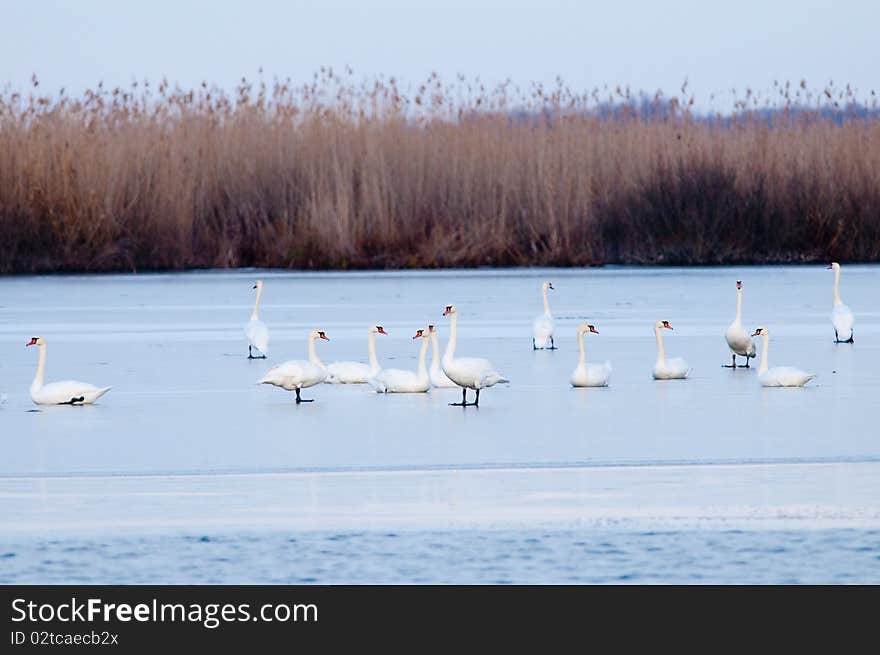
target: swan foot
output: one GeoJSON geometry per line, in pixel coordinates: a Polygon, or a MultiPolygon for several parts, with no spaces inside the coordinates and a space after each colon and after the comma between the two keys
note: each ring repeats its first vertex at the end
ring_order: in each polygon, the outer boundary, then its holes
{"type": "Polygon", "coordinates": [[[296,389],[295,391],[296,395],[296,399],[295,400],[296,404],[298,404],[310,402],[314,402],[314,399],[302,399],[300,395],[300,389],[296,389]]]}
{"type": "Polygon", "coordinates": [[[722,365],[722,367],[726,368],[730,368],[734,369],[737,368],[736,360],[736,356],[734,353],[732,356],[732,364],[728,365],[722,365]]]}
{"type": "Polygon", "coordinates": [[[73,405],[81,403],[85,402],[84,401],[84,396],[80,396],[78,397],[74,397],[67,401],[59,404],[64,405],[73,405]]]}
{"type": "Polygon", "coordinates": [[[853,344],[854,342],[854,338],[852,334],[848,340],[841,340],[836,338],[834,343],[846,343],[853,344]]]}
{"type": "Polygon", "coordinates": [[[256,359],[266,359],[266,355],[264,354],[256,356],[254,356],[252,350],[252,346],[249,345],[249,353],[248,358],[249,360],[256,359]]]}

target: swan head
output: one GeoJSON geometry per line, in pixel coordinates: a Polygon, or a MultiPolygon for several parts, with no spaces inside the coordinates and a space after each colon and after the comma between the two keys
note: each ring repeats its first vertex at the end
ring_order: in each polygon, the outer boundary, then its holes
{"type": "Polygon", "coordinates": [[[446,306],[444,312],[443,311],[443,316],[445,316],[457,313],[457,309],[455,305],[451,304],[446,306]]]}
{"type": "Polygon", "coordinates": [[[554,288],[551,282],[547,281],[545,281],[542,286],[542,291],[546,291],[549,290],[547,289],[554,290],[554,288]]]}
{"type": "Polygon", "coordinates": [[[833,262],[827,266],[825,270],[834,270],[836,271],[840,269],[840,265],[836,262],[833,262]]]}
{"type": "Polygon", "coordinates": [[[44,346],[45,342],[44,338],[40,336],[36,336],[31,338],[29,342],[26,345],[26,347],[35,345],[38,346],[44,346]]]}
{"type": "Polygon", "coordinates": [[[741,290],[742,288],[742,282],[741,280],[737,280],[736,282],[736,286],[737,290],[741,290]]]}
{"type": "Polygon", "coordinates": [[[434,325],[432,324],[430,325],[428,325],[428,332],[431,333],[436,333],[436,329],[434,325]]]}
{"type": "Polygon", "coordinates": [[[591,324],[583,323],[579,328],[578,334],[582,334],[588,332],[599,334],[599,333],[595,326],[591,324]]]}
{"type": "Polygon", "coordinates": [[[425,338],[428,336],[427,335],[424,329],[418,329],[416,333],[412,338],[413,340],[421,338],[425,338]]]}
{"type": "Polygon", "coordinates": [[[669,323],[668,321],[664,320],[658,320],[655,324],[655,329],[663,329],[663,328],[672,330],[673,328],[669,323]]]}
{"type": "Polygon", "coordinates": [[[370,333],[376,333],[386,335],[388,334],[382,326],[378,325],[372,325],[369,330],[370,333]]]}
{"type": "Polygon", "coordinates": [[[253,287],[253,289],[261,290],[263,285],[263,281],[261,280],[257,280],[253,287]]]}
{"type": "Polygon", "coordinates": [[[751,336],[753,337],[755,336],[768,335],[769,337],[769,333],[767,329],[763,327],[758,327],[755,331],[751,336]]]}
{"type": "Polygon", "coordinates": [[[314,329],[310,334],[310,339],[319,339],[329,341],[329,339],[326,335],[324,331],[314,329]]]}

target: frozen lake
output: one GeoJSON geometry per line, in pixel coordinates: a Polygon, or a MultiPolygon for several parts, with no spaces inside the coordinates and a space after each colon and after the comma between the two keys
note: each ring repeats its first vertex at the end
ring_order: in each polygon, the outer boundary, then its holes
{"type": "Polygon", "coordinates": [[[379,273],[204,272],[169,274],[1,278],[0,287],[0,420],[0,532],[12,545],[0,563],[0,580],[67,582],[88,564],[96,582],[291,581],[343,582],[332,562],[350,557],[345,548],[326,549],[323,540],[338,537],[371,546],[360,549],[361,581],[517,582],[600,581],[725,581],[746,580],[754,561],[753,581],[880,582],[880,442],[876,427],[880,382],[880,310],[877,305],[878,266],[844,266],[840,293],[856,314],[855,344],[834,344],[830,321],[833,275],[822,266],[791,267],[546,269],[379,273]],[[444,346],[449,322],[440,313],[451,302],[459,308],[459,354],[488,357],[512,383],[483,391],[479,409],[446,406],[461,395],[453,389],[413,395],[377,395],[364,386],[320,385],[303,393],[317,402],[296,407],[291,393],[253,383],[275,362],[305,357],[309,329],[324,329],[331,340],[317,344],[322,360],[366,360],[366,327],[378,322],[390,333],[376,338],[380,361],[392,367],[415,369],[418,344],[411,339],[416,329],[435,323],[444,346]],[[735,315],[735,279],[744,280],[744,325],[771,330],[770,365],[795,365],[818,376],[804,389],[762,389],[753,369],[721,369],[730,356],[722,334],[735,315]],[[93,407],[34,407],[28,394],[38,355],[24,344],[37,334],[48,340],[47,381],[72,378],[114,388],[93,407]],[[587,319],[601,334],[585,336],[588,361],[611,361],[614,369],[609,388],[572,390],[567,381],[577,361],[576,327],[587,319]],[[272,333],[269,361],[247,361],[243,334],[258,277],[265,281],[261,315],[272,333]],[[667,355],[687,358],[693,370],[688,381],[652,381],[655,319],[667,319],[676,329],[664,332],[667,355]],[[558,351],[531,351],[531,320],[541,311],[540,282],[551,279],[558,351]],[[165,564],[194,546],[235,548],[227,566],[175,575],[165,564]],[[713,535],[730,535],[729,564],[691,570],[687,562],[701,562],[713,535]],[[543,536],[552,555],[527,564],[504,554],[505,543],[519,547],[543,536]],[[91,567],[143,543],[151,556],[135,565],[91,567]],[[466,564],[465,543],[482,543],[491,572],[466,564]],[[682,535],[676,569],[655,535],[682,535]],[[414,573],[389,568],[384,552],[413,555],[414,573]],[[748,552],[788,547],[794,531],[803,547],[771,560],[748,552]],[[589,543],[627,544],[606,562],[589,543]],[[292,538],[303,555],[282,567],[292,538]]]}

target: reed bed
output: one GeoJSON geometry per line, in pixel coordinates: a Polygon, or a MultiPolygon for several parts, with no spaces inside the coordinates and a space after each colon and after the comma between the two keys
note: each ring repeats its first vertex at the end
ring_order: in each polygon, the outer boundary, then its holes
{"type": "Polygon", "coordinates": [[[228,94],[206,84],[191,90],[142,82],[123,89],[98,87],[79,97],[43,94],[36,79],[30,93],[0,92],[0,272],[99,271],[253,266],[310,269],[441,267],[495,265],[702,264],[880,260],[880,119],[875,95],[859,100],[849,87],[810,91],[806,84],[778,84],[762,97],[748,90],[725,114],[696,114],[685,84],[675,97],[635,95],[622,88],[577,94],[562,86],[516,88],[511,82],[492,89],[460,77],[448,85],[434,75],[423,84],[403,91],[392,77],[356,83],[349,70],[340,76],[327,68],[300,87],[287,80],[247,82],[228,94]]]}

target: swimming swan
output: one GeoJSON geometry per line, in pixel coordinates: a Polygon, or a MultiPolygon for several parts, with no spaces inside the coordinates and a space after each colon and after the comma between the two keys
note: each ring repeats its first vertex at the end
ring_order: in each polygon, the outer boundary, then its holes
{"type": "Polygon", "coordinates": [[[736,356],[738,355],[746,358],[746,364],[741,367],[749,368],[749,359],[756,357],[756,349],[754,343],[746,331],[742,326],[742,281],[738,279],[736,283],[737,293],[737,307],[736,318],[727,329],[725,333],[725,338],[732,354],[732,364],[723,366],[736,369],[736,356]]]}
{"type": "Polygon", "coordinates": [[[377,393],[423,393],[428,391],[431,385],[426,366],[426,356],[429,338],[425,330],[419,329],[413,338],[422,340],[419,355],[417,372],[399,369],[383,369],[367,381],[377,393]]]}
{"type": "Polygon", "coordinates": [[[442,368],[445,374],[462,389],[462,403],[449,403],[455,406],[478,406],[480,390],[494,385],[498,383],[510,382],[497,372],[488,360],[480,358],[454,358],[457,339],[457,310],[455,305],[448,305],[443,312],[443,316],[450,315],[450,335],[442,361],[442,368]],[[475,401],[469,404],[466,400],[466,389],[472,389],[476,391],[475,401]]]}
{"type": "Polygon", "coordinates": [[[611,366],[609,361],[603,364],[587,364],[585,359],[584,336],[587,331],[598,334],[597,329],[591,324],[584,324],[580,326],[577,333],[580,354],[578,364],[570,379],[572,386],[577,387],[603,387],[608,386],[611,373],[611,366]]]}
{"type": "Polygon", "coordinates": [[[440,363],[439,342],[436,329],[433,324],[428,326],[432,349],[432,361],[429,374],[432,386],[436,388],[454,388],[458,386],[442,371],[440,363]]]}
{"type": "Polygon", "coordinates": [[[768,368],[769,333],[765,327],[758,327],[752,336],[762,336],[762,355],[758,375],[761,385],[765,387],[802,387],[816,376],[793,367],[780,367],[768,368]]]}
{"type": "Polygon", "coordinates": [[[666,321],[657,320],[655,324],[654,329],[658,350],[658,356],[653,371],[653,377],[658,380],[673,379],[685,379],[689,373],[690,369],[686,361],[681,358],[666,358],[661,331],[663,328],[673,330],[671,325],[666,321]]]}
{"type": "Polygon", "coordinates": [[[37,371],[30,389],[30,393],[33,403],[40,405],[70,405],[91,404],[111,389],[111,387],[100,388],[87,383],[69,380],[43,385],[46,357],[46,341],[42,336],[32,337],[26,345],[30,346],[35,345],[39,347],[39,361],[37,371]]]}
{"type": "Polygon", "coordinates": [[[291,391],[295,391],[296,397],[295,401],[298,405],[303,402],[313,402],[313,399],[302,399],[300,395],[301,389],[314,386],[324,381],[327,375],[327,371],[318,357],[315,350],[315,339],[330,340],[323,331],[311,330],[308,340],[308,347],[309,357],[308,361],[302,360],[291,360],[272,367],[257,384],[270,384],[291,391]]]}
{"type": "Polygon", "coordinates": [[[544,308],[544,313],[535,318],[533,324],[533,350],[542,349],[556,349],[553,338],[554,322],[550,309],[547,291],[555,289],[550,281],[542,283],[542,296],[544,308]],[[547,346],[548,340],[550,344],[549,348],[547,346]]]}
{"type": "Polygon", "coordinates": [[[831,320],[835,333],[835,343],[854,343],[853,332],[854,316],[849,307],[842,302],[839,294],[840,272],[840,267],[839,263],[835,262],[826,267],[834,270],[834,303],[831,315],[831,320]]]}
{"type": "Polygon", "coordinates": [[[326,367],[328,374],[326,382],[332,384],[358,384],[368,382],[369,378],[377,374],[381,369],[376,355],[375,340],[375,334],[388,335],[382,326],[372,325],[368,331],[368,339],[369,365],[353,361],[347,361],[333,362],[326,367]]]}
{"type": "Polygon", "coordinates": [[[253,288],[257,290],[256,301],[249,321],[245,327],[245,332],[249,345],[249,354],[248,359],[265,359],[268,353],[269,337],[268,327],[259,319],[259,308],[263,286],[262,280],[258,280],[253,288]],[[254,356],[253,351],[255,347],[260,355],[254,356]]]}

